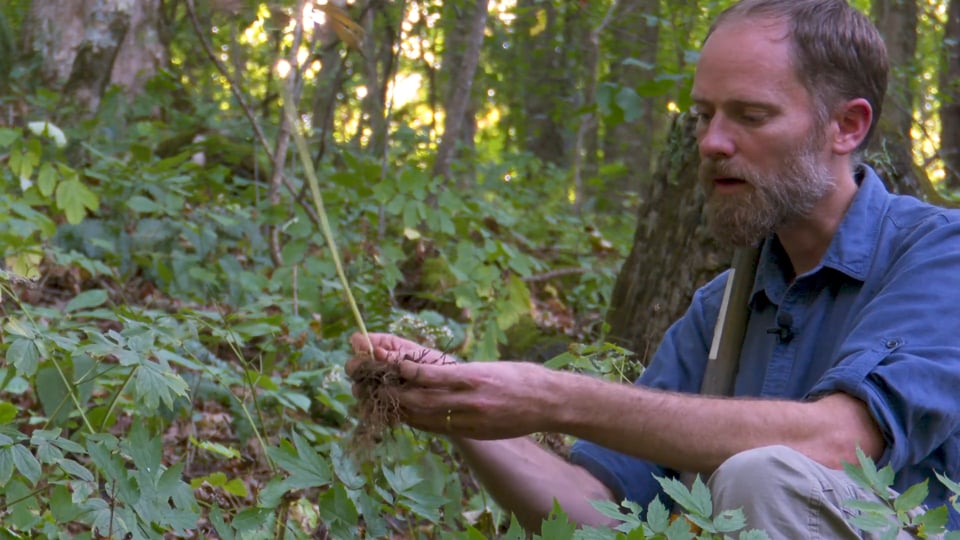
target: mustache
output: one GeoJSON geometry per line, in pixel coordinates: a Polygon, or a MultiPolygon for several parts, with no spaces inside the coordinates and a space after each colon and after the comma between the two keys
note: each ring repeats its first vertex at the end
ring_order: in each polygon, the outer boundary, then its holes
{"type": "Polygon", "coordinates": [[[716,178],[735,178],[750,181],[753,176],[749,171],[742,167],[738,167],[725,160],[702,159],[699,168],[699,175],[702,181],[711,181],[716,178]]]}

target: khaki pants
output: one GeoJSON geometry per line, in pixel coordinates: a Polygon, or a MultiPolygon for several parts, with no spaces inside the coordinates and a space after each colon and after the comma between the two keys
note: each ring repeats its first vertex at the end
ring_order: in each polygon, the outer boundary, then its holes
{"type": "MultiPolygon", "coordinates": [[[[847,520],[857,512],[843,505],[843,501],[853,499],[879,501],[879,497],[860,487],[841,470],[829,469],[794,450],[784,446],[769,446],[743,452],[728,459],[711,476],[708,483],[712,493],[715,511],[742,508],[746,517],[748,529],[762,529],[773,539],[867,539],[880,538],[879,534],[864,533],[849,524],[847,520]]],[[[913,535],[901,532],[897,539],[912,539],[913,535]]]]}

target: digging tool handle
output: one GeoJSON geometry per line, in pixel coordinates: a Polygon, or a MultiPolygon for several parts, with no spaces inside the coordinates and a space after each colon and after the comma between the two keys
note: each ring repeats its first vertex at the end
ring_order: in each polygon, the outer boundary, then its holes
{"type": "Polygon", "coordinates": [[[701,394],[728,396],[732,394],[749,315],[749,301],[755,278],[759,252],[757,247],[739,248],[735,251],[732,267],[726,285],[701,387],[701,394]]]}
{"type": "MultiPolygon", "coordinates": [[[[726,285],[701,387],[701,394],[729,396],[733,393],[735,377],[738,371],[739,359],[749,316],[749,301],[755,277],[759,254],[759,247],[738,248],[734,254],[733,263],[726,285]]],[[[682,482],[689,487],[694,483],[694,474],[683,471],[680,476],[682,482]]]]}

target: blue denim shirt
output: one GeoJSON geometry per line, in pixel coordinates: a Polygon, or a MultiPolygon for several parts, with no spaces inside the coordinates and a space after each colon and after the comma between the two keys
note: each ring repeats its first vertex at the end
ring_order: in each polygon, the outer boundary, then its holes
{"type": "MultiPolygon", "coordinates": [[[[929,508],[948,503],[949,491],[934,477],[934,471],[960,480],[960,212],[935,207],[913,198],[889,194],[872,168],[861,169],[860,188],[819,266],[789,282],[792,265],[775,236],[763,244],[751,301],[751,312],[735,385],[735,395],[805,400],[840,391],[864,400],[883,433],[887,447],[878,465],[890,464],[897,473],[894,488],[900,491],[929,477],[929,508]],[[791,339],[781,339],[767,331],[778,326],[777,319],[790,322],[791,339]]],[[[671,326],[651,363],[636,384],[671,391],[698,393],[727,276],[725,272],[697,291],[686,314],[671,326]]],[[[646,505],[660,490],[653,477],[675,474],[654,464],[581,440],[572,446],[571,461],[588,469],[618,496],[646,505]]],[[[960,517],[951,507],[950,528],[960,528],[960,517]]]]}

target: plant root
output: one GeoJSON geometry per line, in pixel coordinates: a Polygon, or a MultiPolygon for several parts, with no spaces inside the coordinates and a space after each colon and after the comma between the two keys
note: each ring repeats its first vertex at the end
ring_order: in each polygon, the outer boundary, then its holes
{"type": "Polygon", "coordinates": [[[347,447],[354,456],[362,458],[368,457],[373,449],[382,442],[395,426],[399,424],[401,419],[400,407],[394,390],[403,386],[405,382],[401,376],[397,364],[381,362],[370,359],[359,364],[351,375],[354,385],[354,391],[357,401],[354,411],[358,423],[349,438],[347,447]]]}

